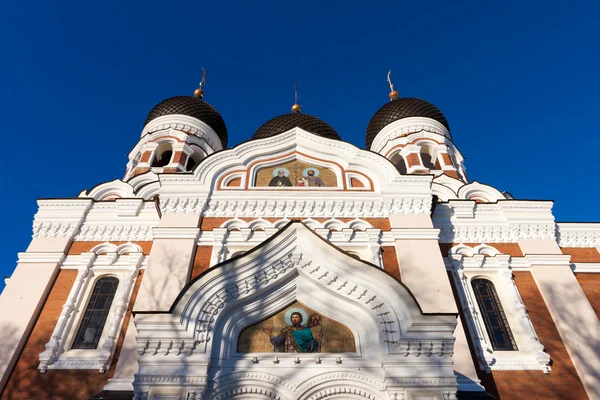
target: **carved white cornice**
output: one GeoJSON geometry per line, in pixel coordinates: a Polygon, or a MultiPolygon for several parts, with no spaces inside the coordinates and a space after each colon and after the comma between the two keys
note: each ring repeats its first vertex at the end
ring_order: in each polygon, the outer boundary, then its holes
{"type": "Polygon", "coordinates": [[[552,202],[542,201],[526,201],[508,200],[490,204],[478,204],[473,201],[459,200],[438,204],[433,217],[434,226],[441,230],[440,241],[444,243],[485,243],[516,242],[520,240],[555,240],[555,225],[552,213],[552,202]]]}
{"type": "Polygon", "coordinates": [[[75,241],[123,241],[127,240],[136,241],[149,241],[153,240],[152,225],[118,225],[108,224],[106,225],[87,225],[81,228],[79,232],[75,237],[75,241]]]}
{"type": "Polygon", "coordinates": [[[294,200],[286,199],[278,200],[274,199],[248,200],[240,200],[234,199],[228,200],[222,199],[210,201],[204,215],[208,217],[226,217],[230,216],[249,217],[287,217],[318,218],[335,216],[339,218],[386,218],[394,214],[428,214],[431,209],[431,197],[426,198],[377,200],[318,200],[300,199],[294,200]]]}
{"type": "Polygon", "coordinates": [[[152,229],[158,225],[160,220],[154,202],[144,201],[141,199],[120,199],[114,202],[100,202],[96,203],[91,207],[74,239],[76,241],[149,241],[153,240],[153,236],[152,229]]]}
{"type": "Polygon", "coordinates": [[[600,247],[600,223],[557,223],[556,232],[557,230],[557,240],[560,247],[600,247]]]}
{"type": "Polygon", "coordinates": [[[201,214],[205,207],[206,200],[198,197],[167,197],[165,198],[161,198],[160,205],[161,212],[164,214],[174,213],[191,214],[201,214]]]}
{"type": "Polygon", "coordinates": [[[18,255],[18,264],[25,263],[61,263],[65,257],[65,253],[47,253],[20,252],[18,255]]]}
{"type": "Polygon", "coordinates": [[[38,200],[38,211],[34,217],[33,226],[33,238],[71,238],[79,227],[84,217],[92,204],[92,199],[45,199],[43,200],[38,200]]]}
{"type": "Polygon", "coordinates": [[[545,240],[554,239],[554,233],[553,224],[519,224],[485,225],[476,225],[454,226],[450,225],[440,226],[436,224],[436,227],[440,229],[440,242],[445,243],[457,243],[461,242],[470,243],[480,243],[484,242],[497,243],[513,243],[522,240],[545,240]]]}

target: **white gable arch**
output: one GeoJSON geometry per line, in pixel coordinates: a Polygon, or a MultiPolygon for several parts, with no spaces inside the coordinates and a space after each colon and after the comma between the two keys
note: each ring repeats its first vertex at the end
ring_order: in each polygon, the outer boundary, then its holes
{"type": "Polygon", "coordinates": [[[138,335],[139,370],[134,386],[138,392],[149,390],[157,376],[185,375],[182,381],[197,385],[204,382],[208,399],[218,399],[224,392],[264,396],[258,392],[228,392],[206,383],[224,381],[233,371],[246,377],[231,386],[231,390],[255,387],[266,376],[285,376],[291,383],[290,388],[275,392],[276,398],[312,399],[316,392],[306,396],[298,391],[301,384],[323,373],[362,368],[371,371],[361,388],[338,384],[332,394],[343,396],[351,388],[355,394],[365,393],[374,400],[388,389],[382,389],[386,375],[412,377],[415,365],[429,365],[444,380],[437,380],[452,388],[456,381],[452,371],[453,332],[456,325],[456,315],[423,315],[416,301],[407,288],[377,267],[353,258],[331,246],[302,223],[292,223],[258,247],[216,266],[186,286],[168,313],[136,313],[135,319],[138,335]],[[279,312],[295,300],[328,318],[343,324],[354,334],[356,353],[239,353],[237,349],[239,335],[246,328],[279,312]]]}

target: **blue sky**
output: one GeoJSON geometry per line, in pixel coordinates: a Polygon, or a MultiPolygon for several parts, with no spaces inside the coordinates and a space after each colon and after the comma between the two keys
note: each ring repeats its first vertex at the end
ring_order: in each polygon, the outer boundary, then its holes
{"type": "Polygon", "coordinates": [[[599,4],[595,2],[532,1],[334,2],[166,2],[162,1],[98,2],[3,2],[0,13],[0,36],[3,60],[0,64],[0,110],[5,165],[0,206],[4,213],[0,241],[0,276],[9,276],[16,264],[17,252],[27,249],[37,198],[74,197],[82,190],[124,175],[127,154],[138,139],[146,115],[155,104],[170,96],[193,93],[203,66],[208,72],[205,98],[222,113],[228,128],[231,146],[249,138],[265,120],[288,111],[293,101],[293,81],[299,82],[302,110],[328,121],[345,140],[364,148],[364,132],[370,118],[387,100],[386,72],[392,68],[394,84],[401,96],[423,98],[437,105],[448,118],[455,142],[465,157],[469,178],[490,184],[521,199],[554,199],[557,221],[600,221],[600,209],[592,205],[600,193],[595,172],[597,166],[600,51],[599,4]]]}

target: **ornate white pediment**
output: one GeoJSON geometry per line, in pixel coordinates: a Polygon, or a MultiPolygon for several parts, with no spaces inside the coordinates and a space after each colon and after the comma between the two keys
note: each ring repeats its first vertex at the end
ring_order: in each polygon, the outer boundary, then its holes
{"type": "MultiPolygon", "coordinates": [[[[435,365],[435,370],[444,385],[433,385],[436,391],[454,391],[456,386],[452,370],[453,336],[456,320],[455,315],[423,315],[415,299],[406,287],[376,266],[356,259],[333,247],[301,223],[291,223],[264,243],[243,255],[217,265],[187,285],[167,313],[136,313],[135,319],[140,367],[134,386],[139,396],[152,396],[165,388],[165,384],[153,385],[152,378],[181,376],[184,382],[182,395],[201,392],[207,398],[228,398],[219,388],[218,382],[228,382],[226,390],[266,390],[278,394],[280,384],[272,383],[285,377],[289,387],[276,398],[307,398],[299,389],[303,383],[325,373],[342,372],[363,368],[367,371],[361,381],[370,382],[364,390],[385,398],[390,387],[385,378],[417,378],[414,368],[435,365]],[[316,312],[349,328],[355,339],[356,353],[240,353],[237,348],[238,338],[242,330],[277,313],[296,300],[316,312]],[[267,376],[273,381],[266,388],[262,377],[267,376]]],[[[338,382],[335,387],[324,387],[333,391],[345,387],[338,382]]]]}

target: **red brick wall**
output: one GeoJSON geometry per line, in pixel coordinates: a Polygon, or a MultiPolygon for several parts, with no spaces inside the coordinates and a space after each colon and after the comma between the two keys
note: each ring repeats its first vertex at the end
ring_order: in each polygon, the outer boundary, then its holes
{"type": "Polygon", "coordinates": [[[562,253],[571,255],[570,262],[595,263],[600,262],[600,254],[596,248],[570,248],[566,247],[561,249],[562,253]]]}
{"type": "MultiPolygon", "coordinates": [[[[79,242],[72,242],[70,247],[67,253],[68,255],[79,254],[84,252],[88,252],[94,247],[98,245],[107,242],[103,241],[83,241],[79,242]]],[[[149,241],[141,241],[132,243],[139,245],[142,249],[143,254],[148,255],[150,252],[153,242],[149,241]]],[[[109,242],[118,246],[128,242],[122,241],[109,242]]]]}
{"type": "Polygon", "coordinates": [[[190,280],[194,279],[204,272],[209,269],[212,251],[212,246],[197,246],[192,269],[191,274],[190,280]]]}
{"type": "Polygon", "coordinates": [[[382,259],[385,272],[386,271],[399,280],[401,280],[401,276],[396,251],[394,246],[381,246],[382,255],[382,259]]]}
{"type": "Polygon", "coordinates": [[[101,391],[108,380],[113,376],[120,351],[122,347],[126,329],[129,323],[131,313],[143,275],[143,271],[141,271],[136,283],[118,340],[115,355],[108,371],[102,374],[95,370],[48,370],[45,374],[41,374],[37,369],[39,362],[39,354],[45,350],[45,345],[49,340],[77,275],[77,270],[61,270],[42,309],[30,336],[27,341],[2,395],[1,399],[27,399],[44,400],[49,399],[56,400],[63,399],[67,400],[86,399],[101,391]]]}
{"type": "MultiPolygon", "coordinates": [[[[516,283],[523,301],[528,310],[532,323],[541,342],[545,347],[545,351],[550,355],[552,371],[547,375],[540,371],[493,371],[490,375],[478,370],[479,378],[488,392],[501,400],[526,400],[537,399],[560,400],[579,400],[588,399],[586,393],[540,293],[530,272],[515,272],[514,275],[516,283]]],[[[467,338],[473,355],[472,342],[468,329],[466,329],[467,338]]],[[[457,301],[462,320],[465,327],[464,314],[459,302],[457,301]]],[[[474,362],[477,368],[477,362],[474,356],[474,362]]]]}
{"type": "Polygon", "coordinates": [[[597,316],[600,320],[600,273],[576,273],[575,276],[583,291],[591,305],[597,316]]]}

